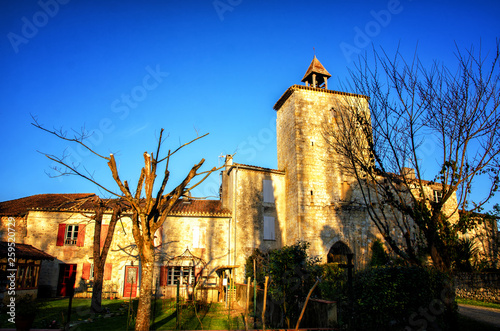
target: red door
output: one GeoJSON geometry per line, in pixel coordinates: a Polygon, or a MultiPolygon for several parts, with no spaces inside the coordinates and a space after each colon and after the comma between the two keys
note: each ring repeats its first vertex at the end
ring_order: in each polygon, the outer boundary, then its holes
{"type": "Polygon", "coordinates": [[[77,264],[60,264],[59,274],[59,278],[57,291],[57,295],[65,297],[68,296],[72,296],[74,293],[74,289],[76,276],[77,264]]]}
{"type": "Polygon", "coordinates": [[[135,297],[137,296],[138,270],[138,266],[126,266],[125,269],[125,275],[124,294],[124,298],[135,297]]]}

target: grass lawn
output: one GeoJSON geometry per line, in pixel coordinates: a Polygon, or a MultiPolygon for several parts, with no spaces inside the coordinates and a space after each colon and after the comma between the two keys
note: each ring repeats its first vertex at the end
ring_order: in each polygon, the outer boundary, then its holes
{"type": "MultiPolygon", "coordinates": [[[[97,329],[108,330],[126,330],[127,326],[126,322],[129,304],[123,300],[102,300],[102,305],[109,310],[110,314],[95,315],[90,313],[90,299],[73,299],[72,303],[71,320],[71,324],[78,323],[78,330],[93,330],[97,329]]],[[[67,321],[68,315],[68,307],[69,299],[54,299],[44,301],[44,306],[36,318],[32,328],[50,328],[50,324],[54,321],[56,326],[61,327],[67,321]]],[[[6,320],[9,316],[2,312],[0,319],[0,328],[14,328],[14,325],[6,320]]],[[[135,309],[138,301],[133,301],[135,309]]]]}
{"type": "MultiPolygon", "coordinates": [[[[129,303],[123,300],[103,300],[103,307],[107,307],[108,313],[96,315],[90,314],[90,299],[73,299],[71,318],[72,330],[84,331],[103,330],[117,330],[121,331],[127,329],[127,322],[129,303]]],[[[228,317],[228,311],[223,304],[214,303],[197,306],[196,315],[194,305],[185,303],[181,305],[179,319],[180,329],[244,329],[244,324],[241,313],[234,311],[228,317]]],[[[54,299],[45,302],[45,306],[35,321],[33,328],[49,328],[51,321],[57,321],[57,326],[61,327],[67,320],[67,316],[69,299],[54,299]]],[[[177,316],[175,308],[175,303],[170,300],[156,300],[155,318],[151,329],[162,330],[175,330],[177,325],[177,316]]],[[[0,328],[14,328],[13,324],[7,321],[9,316],[2,312],[0,319],[0,328]]],[[[133,330],[133,323],[135,319],[138,301],[133,299],[133,313],[129,330],[133,330]]]]}

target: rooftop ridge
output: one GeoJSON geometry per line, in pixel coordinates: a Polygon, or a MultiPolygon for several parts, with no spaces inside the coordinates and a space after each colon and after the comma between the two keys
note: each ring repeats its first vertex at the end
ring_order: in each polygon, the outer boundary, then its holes
{"type": "Polygon", "coordinates": [[[338,91],[308,86],[298,85],[296,84],[289,87],[283,94],[273,107],[274,110],[278,111],[295,90],[310,90],[320,92],[340,95],[357,97],[364,98],[369,100],[369,97],[364,95],[354,93],[338,91]]]}

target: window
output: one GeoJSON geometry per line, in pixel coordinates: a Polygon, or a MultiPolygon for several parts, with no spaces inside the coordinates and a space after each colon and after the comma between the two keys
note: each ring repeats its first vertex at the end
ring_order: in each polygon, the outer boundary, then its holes
{"type": "Polygon", "coordinates": [[[82,247],[84,246],[85,232],[85,224],[59,224],[58,232],[57,237],[57,241],[56,246],[73,246],[82,247]]]}
{"type": "Polygon", "coordinates": [[[193,242],[192,241],[193,248],[205,248],[205,229],[197,226],[196,226],[192,228],[192,232],[193,236],[192,238],[193,242]]]}
{"type": "Polygon", "coordinates": [[[274,217],[264,216],[264,235],[263,239],[266,240],[275,240],[275,219],[274,217]]]}
{"type": "Polygon", "coordinates": [[[171,266],[167,267],[162,265],[160,272],[160,286],[176,286],[178,281],[181,281],[180,285],[193,285],[195,281],[195,276],[194,267],[190,266],[171,266]]]}
{"type": "Polygon", "coordinates": [[[77,240],[78,236],[78,230],[79,226],[77,225],[68,225],[66,228],[65,241],[65,245],[76,245],[77,240]]]}
{"type": "Polygon", "coordinates": [[[272,180],[263,180],[263,202],[268,203],[273,203],[275,202],[274,197],[274,192],[272,180]]]}
{"type": "MultiPolygon", "coordinates": [[[[33,262],[28,262],[26,263],[17,263],[16,279],[15,280],[16,285],[16,289],[30,289],[37,288],[38,284],[38,279],[39,275],[40,265],[33,262]]],[[[7,268],[8,268],[7,264],[0,264],[0,270],[6,272],[7,268]]]]}
{"type": "Polygon", "coordinates": [[[434,202],[439,203],[442,199],[442,191],[434,190],[434,202]]]}
{"type": "MultiPolygon", "coordinates": [[[[81,278],[85,280],[89,280],[94,278],[94,264],[88,263],[83,263],[82,271],[82,275],[81,278]]],[[[106,280],[111,280],[112,267],[112,263],[106,263],[104,269],[103,279],[106,280]]]]}

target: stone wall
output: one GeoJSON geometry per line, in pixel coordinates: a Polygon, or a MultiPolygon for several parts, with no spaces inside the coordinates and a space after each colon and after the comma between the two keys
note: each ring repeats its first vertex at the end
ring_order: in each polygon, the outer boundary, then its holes
{"type": "Polygon", "coordinates": [[[355,189],[356,180],[346,172],[342,166],[343,159],[335,153],[324,137],[325,125],[333,125],[331,110],[337,103],[352,97],[364,107],[367,107],[366,99],[355,96],[346,96],[341,93],[317,88],[309,88],[295,85],[288,89],[275,107],[277,114],[278,168],[285,171],[286,183],[286,236],[288,245],[300,240],[311,243],[309,254],[322,258],[324,263],[331,247],[338,241],[345,243],[355,255],[356,268],[362,268],[369,258],[370,243],[376,238],[377,232],[364,209],[354,206],[361,197],[359,190],[355,189]]]}
{"type": "Polygon", "coordinates": [[[482,301],[500,303],[500,273],[457,273],[454,278],[455,280],[455,292],[457,296],[461,298],[482,301]]]}
{"type": "Polygon", "coordinates": [[[223,172],[223,186],[230,194],[223,193],[222,201],[226,201],[225,206],[231,209],[234,216],[231,226],[229,250],[231,255],[227,263],[240,266],[236,271],[236,281],[244,282],[244,266],[247,258],[257,248],[263,251],[279,248],[286,244],[286,237],[285,232],[286,228],[285,207],[286,203],[284,173],[275,170],[238,164],[234,164],[223,172]],[[264,238],[264,217],[274,218],[274,239],[264,238]],[[264,181],[271,183],[272,197],[269,202],[264,201],[264,181]]]}
{"type": "MultiPolygon", "coordinates": [[[[90,297],[88,290],[91,286],[92,280],[82,279],[83,263],[93,264],[93,246],[94,224],[89,218],[92,214],[58,211],[30,211],[27,221],[27,235],[23,243],[32,245],[55,257],[55,261],[43,261],[40,272],[39,285],[54,296],[58,285],[60,264],[76,264],[76,284],[75,288],[76,296],[90,297]],[[57,246],[58,224],[77,224],[85,225],[85,238],[83,246],[69,245],[57,246]]],[[[214,271],[218,266],[228,264],[228,226],[230,218],[226,217],[172,216],[167,218],[162,228],[162,240],[157,252],[157,258],[155,272],[155,278],[159,277],[160,266],[166,265],[169,260],[184,253],[188,248],[192,255],[202,259],[206,267],[203,272],[203,277],[216,276],[214,271]]],[[[111,265],[111,279],[104,281],[103,288],[106,297],[111,296],[122,297],[124,289],[125,270],[127,266],[140,266],[138,254],[132,234],[132,223],[130,217],[126,216],[116,226],[115,231],[106,262],[111,265]]],[[[104,215],[103,224],[109,224],[110,213],[104,215]]]]}

